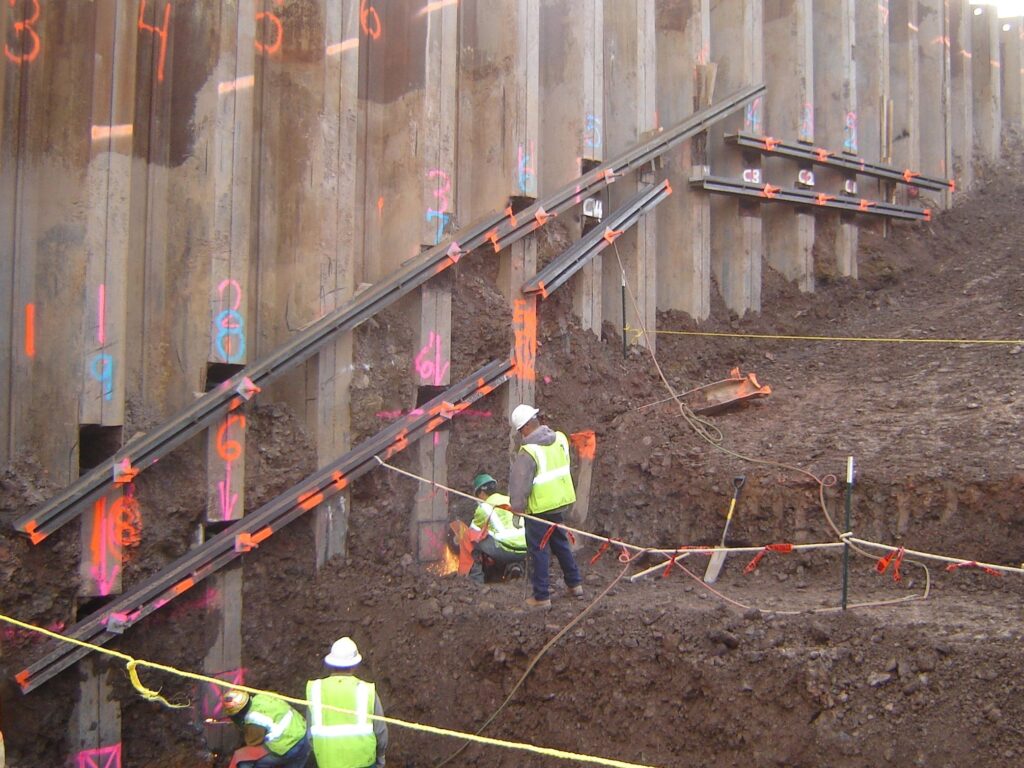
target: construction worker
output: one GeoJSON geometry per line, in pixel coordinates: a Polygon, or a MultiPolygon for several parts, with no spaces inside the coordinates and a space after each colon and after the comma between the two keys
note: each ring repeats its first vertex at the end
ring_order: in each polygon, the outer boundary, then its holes
{"type": "Polygon", "coordinates": [[[386,722],[370,718],[369,715],[385,716],[374,685],[357,678],[354,673],[362,658],[355,643],[350,637],[342,637],[334,643],[324,662],[330,674],[326,677],[307,682],[306,697],[311,703],[309,712],[313,749],[319,768],[382,768],[385,764],[385,753],[388,743],[388,730],[386,722]],[[337,707],[345,712],[327,708],[337,707]]]}
{"type": "Polygon", "coordinates": [[[474,563],[469,573],[470,578],[479,583],[485,582],[485,570],[495,573],[501,579],[516,578],[522,575],[522,563],[525,559],[527,550],[525,530],[522,526],[522,518],[516,518],[510,511],[510,500],[508,496],[496,492],[496,481],[490,474],[480,473],[474,479],[474,492],[479,500],[470,528],[476,532],[486,532],[485,536],[474,544],[474,563]],[[494,563],[493,568],[485,569],[485,561],[494,563]]]}
{"type": "Polygon", "coordinates": [[[538,408],[521,403],[512,412],[509,420],[522,442],[510,472],[510,502],[513,513],[529,515],[525,518],[525,531],[532,572],[533,595],[525,601],[529,608],[550,608],[549,574],[550,552],[554,553],[561,567],[569,596],[583,598],[582,580],[566,532],[561,528],[552,529],[547,523],[560,524],[564,522],[564,514],[576,500],[570,469],[569,447],[566,435],[540,423],[537,417],[538,408]],[[550,537],[542,548],[541,543],[550,532],[550,537]]]}
{"type": "Polygon", "coordinates": [[[268,750],[267,754],[254,761],[238,762],[238,768],[304,768],[311,752],[310,739],[303,716],[283,700],[266,694],[250,694],[241,690],[232,689],[226,692],[222,698],[224,712],[242,729],[246,746],[262,746],[268,750]]]}

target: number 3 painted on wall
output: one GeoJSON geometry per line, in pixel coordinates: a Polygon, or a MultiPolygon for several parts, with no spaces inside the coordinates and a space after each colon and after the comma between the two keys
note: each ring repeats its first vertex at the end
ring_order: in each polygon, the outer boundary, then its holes
{"type": "MultiPolygon", "coordinates": [[[[17,64],[34,61],[39,55],[41,48],[41,42],[39,37],[32,26],[40,17],[40,6],[38,0],[31,0],[33,7],[33,12],[31,16],[23,21],[14,22],[14,31],[22,41],[22,46],[24,50],[24,38],[23,33],[27,33],[31,42],[31,49],[26,53],[20,54],[13,52],[5,42],[4,51],[9,60],[17,64]]],[[[18,0],[8,0],[9,5],[13,8],[18,0]]]]}

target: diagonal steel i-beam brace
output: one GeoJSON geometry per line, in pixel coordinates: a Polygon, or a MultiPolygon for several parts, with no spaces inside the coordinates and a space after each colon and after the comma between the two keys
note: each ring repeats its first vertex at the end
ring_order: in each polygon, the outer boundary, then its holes
{"type": "Polygon", "coordinates": [[[667,179],[657,184],[648,186],[632,197],[613,213],[602,221],[602,226],[594,229],[545,266],[535,277],[523,284],[521,289],[523,293],[540,293],[543,298],[564,284],[592,258],[614,242],[616,238],[639,221],[640,216],[650,211],[671,194],[672,190],[667,179]]]}
{"type": "Polygon", "coordinates": [[[212,391],[205,394],[154,431],[128,441],[114,457],[98,465],[45,503],[15,521],[14,528],[28,535],[36,545],[78,515],[80,511],[110,488],[122,467],[140,472],[242,403],[245,396],[269,383],[273,378],[308,359],[338,332],[350,330],[451,266],[463,256],[490,241],[498,251],[544,225],[551,216],[579,204],[593,189],[612,183],[617,178],[640,167],[737,110],[766,91],[763,85],[746,87],[614,159],[606,162],[556,193],[515,214],[510,209],[504,214],[494,214],[458,233],[451,242],[445,242],[423,253],[397,274],[363,292],[332,313],[325,316],[265,358],[254,363],[212,391]]]}
{"type": "Polygon", "coordinates": [[[931,210],[899,206],[887,203],[836,195],[828,195],[807,190],[776,187],[770,184],[754,184],[737,179],[717,177],[704,177],[691,180],[691,186],[715,193],[729,194],[755,198],[763,202],[779,202],[828,208],[857,213],[900,219],[923,221],[931,221],[931,210]]]}
{"type": "Polygon", "coordinates": [[[725,135],[725,142],[767,155],[783,156],[817,165],[831,167],[859,174],[934,191],[955,190],[955,180],[925,176],[908,169],[901,171],[896,168],[876,163],[869,163],[864,159],[809,146],[741,132],[741,133],[725,135]]]}
{"type": "MultiPolygon", "coordinates": [[[[451,420],[458,413],[508,380],[515,370],[513,360],[494,360],[328,465],[166,566],[162,571],[119,596],[103,608],[66,630],[67,636],[96,645],[103,645],[263,541],[279,530],[343,489],[354,480],[378,466],[377,457],[386,460],[451,420]]],[[[88,648],[61,642],[53,651],[14,676],[24,693],[29,693],[89,653],[88,648]]]]}

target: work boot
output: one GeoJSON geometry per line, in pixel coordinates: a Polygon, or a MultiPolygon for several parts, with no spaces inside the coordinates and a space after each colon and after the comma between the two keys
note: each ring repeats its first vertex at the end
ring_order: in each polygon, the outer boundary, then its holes
{"type": "Polygon", "coordinates": [[[529,609],[551,608],[551,600],[549,599],[539,600],[531,596],[526,599],[525,604],[529,609]]]}
{"type": "Polygon", "coordinates": [[[507,565],[504,574],[504,580],[511,580],[521,578],[523,575],[523,570],[521,565],[517,563],[507,565]]]}
{"type": "Polygon", "coordinates": [[[569,596],[579,599],[584,599],[584,593],[582,585],[575,585],[577,586],[568,587],[567,592],[569,596]]]}

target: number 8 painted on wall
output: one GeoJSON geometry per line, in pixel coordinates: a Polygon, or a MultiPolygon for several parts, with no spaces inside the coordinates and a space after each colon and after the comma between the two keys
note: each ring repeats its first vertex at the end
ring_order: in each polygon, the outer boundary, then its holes
{"type": "Polygon", "coordinates": [[[225,279],[218,285],[218,294],[222,299],[226,289],[234,288],[234,301],[231,307],[218,313],[215,317],[213,323],[215,334],[215,351],[225,363],[238,363],[244,358],[246,349],[246,342],[244,330],[244,319],[238,311],[241,304],[242,292],[238,282],[232,279],[225,279]]]}
{"type": "MultiPolygon", "coordinates": [[[[24,20],[14,22],[13,27],[15,33],[20,39],[24,51],[24,38],[23,33],[27,33],[31,42],[31,49],[26,53],[14,53],[5,41],[4,51],[9,60],[16,64],[35,61],[41,50],[41,40],[32,25],[36,23],[40,16],[40,6],[38,0],[31,0],[33,11],[32,15],[24,20]]],[[[10,7],[15,7],[17,0],[7,0],[10,7]]]]}

